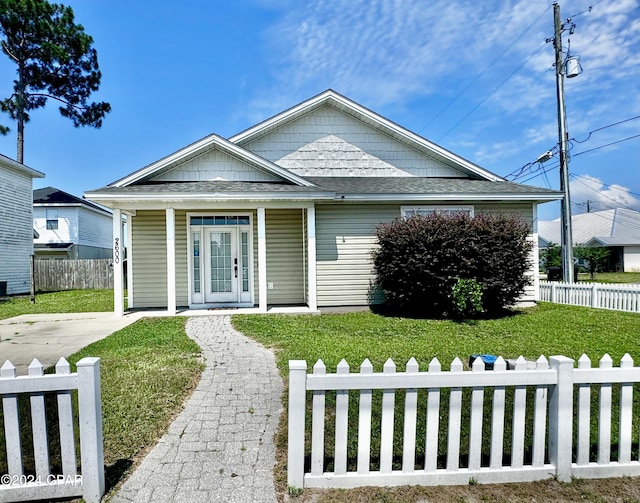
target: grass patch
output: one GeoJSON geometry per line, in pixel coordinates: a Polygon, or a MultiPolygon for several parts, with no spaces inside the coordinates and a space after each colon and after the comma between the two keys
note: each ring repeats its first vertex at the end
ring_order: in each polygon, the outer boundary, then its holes
{"type": "MultiPolygon", "coordinates": [[[[101,380],[105,463],[107,467],[107,489],[116,485],[142,452],[154,445],[181,409],[183,403],[197,384],[204,366],[200,357],[200,349],[196,343],[186,336],[185,329],[186,318],[146,318],[84,348],[68,358],[74,371],[76,362],[87,356],[101,357],[101,380]]],[[[23,452],[28,452],[31,434],[26,396],[21,414],[23,429],[23,452]]],[[[54,413],[49,424],[50,438],[55,443],[57,427],[54,413]]],[[[6,456],[4,449],[0,449],[0,473],[6,473],[6,456]]],[[[25,470],[33,470],[33,460],[25,462],[25,470]]],[[[0,433],[0,445],[4,445],[4,429],[0,433]]],[[[56,448],[53,444],[51,451],[55,458],[56,448]]]]}
{"type": "Polygon", "coordinates": [[[630,272],[626,273],[622,272],[597,272],[593,281],[591,280],[589,274],[579,274],[579,281],[602,283],[640,283],[640,272],[630,272]]]}
{"type": "MultiPolygon", "coordinates": [[[[378,373],[389,356],[395,361],[399,372],[404,371],[407,360],[415,356],[423,372],[432,358],[437,357],[445,370],[449,370],[451,361],[457,356],[466,364],[472,353],[490,353],[513,359],[521,355],[530,360],[560,354],[576,359],[586,352],[594,364],[607,352],[617,365],[624,353],[628,353],[639,362],[640,350],[637,345],[640,316],[635,314],[543,303],[534,308],[517,311],[503,318],[458,322],[447,320],[422,320],[384,317],[369,313],[329,314],[317,316],[280,316],[240,315],[232,317],[235,328],[274,350],[280,374],[286,379],[288,372],[288,361],[292,359],[306,359],[310,373],[315,360],[322,359],[327,367],[327,372],[334,372],[339,361],[344,357],[355,373],[365,358],[369,358],[378,373]]],[[[354,491],[330,492],[319,495],[310,490],[301,500],[326,501],[380,501],[380,490],[371,488],[354,491]]],[[[277,450],[276,485],[281,493],[286,492],[286,413],[282,418],[276,441],[277,450]]],[[[357,452],[355,426],[357,422],[357,393],[351,393],[348,446],[349,470],[355,466],[357,452]]],[[[402,421],[404,393],[396,392],[394,468],[399,468],[402,444],[402,421]]],[[[327,395],[327,436],[325,446],[325,465],[329,472],[332,466],[333,442],[330,432],[335,422],[331,409],[334,398],[327,395]]],[[[457,496],[450,499],[444,495],[437,501],[453,501],[460,497],[476,502],[479,495],[492,496],[497,493],[479,488],[473,497],[467,491],[476,491],[476,485],[462,490],[451,490],[457,496]]],[[[468,404],[464,406],[461,456],[463,464],[468,444],[468,404]]],[[[372,469],[376,468],[375,450],[379,442],[379,414],[372,422],[372,469]]],[[[396,494],[385,492],[390,501],[415,501],[415,489],[405,489],[396,494]]],[[[517,498],[509,489],[499,501],[520,500],[536,497],[525,484],[517,498]]],[[[508,459],[511,431],[509,406],[505,418],[505,459],[508,459]]],[[[440,441],[440,465],[446,457],[446,432],[442,431],[440,441]]],[[[441,426],[447,423],[446,394],[441,409],[441,426]]],[[[418,439],[424,439],[424,421],[419,419],[418,439]]],[[[484,444],[488,438],[488,417],[485,413],[484,444]]],[[[527,426],[527,441],[530,456],[531,428],[527,426]]],[[[421,498],[428,497],[430,493],[424,488],[421,498]]],[[[640,403],[635,404],[634,417],[640,409],[640,403]]],[[[469,402],[469,392],[465,392],[465,405],[469,402]]],[[[420,466],[420,445],[418,445],[418,462],[420,466]]],[[[638,402],[638,389],[634,395],[638,402]]]]}
{"type": "Polygon", "coordinates": [[[12,297],[4,302],[0,301],[0,319],[4,319],[25,314],[36,314],[98,312],[106,312],[113,311],[113,290],[73,290],[67,291],[37,294],[35,304],[31,304],[29,297],[12,297]]]}
{"type": "Polygon", "coordinates": [[[560,354],[576,359],[586,352],[594,361],[608,352],[615,362],[627,352],[637,361],[640,356],[640,348],[637,344],[640,316],[636,314],[543,303],[534,308],[514,312],[511,316],[495,319],[460,322],[448,320],[423,320],[385,317],[369,313],[327,314],[318,316],[272,315],[239,315],[232,317],[235,328],[269,347],[277,350],[277,364],[282,375],[286,378],[289,359],[306,359],[310,368],[320,358],[327,366],[327,371],[334,372],[337,364],[344,357],[353,368],[359,367],[365,357],[370,359],[376,371],[381,371],[386,358],[393,358],[401,372],[408,358],[415,357],[423,370],[433,357],[437,357],[446,371],[456,355],[465,361],[472,353],[490,353],[509,358],[520,356],[534,360],[542,354],[546,356],[560,354]]]}

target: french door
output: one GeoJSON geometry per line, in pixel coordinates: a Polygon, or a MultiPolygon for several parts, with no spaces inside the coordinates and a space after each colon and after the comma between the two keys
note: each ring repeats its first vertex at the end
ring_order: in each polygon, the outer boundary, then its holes
{"type": "Polygon", "coordinates": [[[220,225],[220,226],[191,227],[191,303],[196,304],[245,304],[251,302],[252,281],[250,276],[251,270],[250,263],[251,257],[250,228],[246,227],[220,225]]]}

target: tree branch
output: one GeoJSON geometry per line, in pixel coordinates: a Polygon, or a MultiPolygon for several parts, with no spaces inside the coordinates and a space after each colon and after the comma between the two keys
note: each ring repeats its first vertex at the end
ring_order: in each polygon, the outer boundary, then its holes
{"type": "Polygon", "coordinates": [[[28,96],[41,97],[50,98],[55,100],[68,106],[70,106],[78,110],[87,110],[88,107],[86,107],[75,105],[59,97],[52,95],[44,93],[29,93],[28,96]]]}
{"type": "Polygon", "coordinates": [[[2,45],[8,56],[16,62],[19,62],[19,60],[9,49],[9,48],[4,40],[2,40],[2,45]]]}

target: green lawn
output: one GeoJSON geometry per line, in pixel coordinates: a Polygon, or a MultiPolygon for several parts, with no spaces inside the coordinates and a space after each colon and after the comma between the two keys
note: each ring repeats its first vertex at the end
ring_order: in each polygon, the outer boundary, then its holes
{"type": "Polygon", "coordinates": [[[632,272],[628,273],[618,272],[600,272],[595,274],[595,279],[591,280],[589,274],[579,274],[579,281],[589,282],[610,283],[640,283],[640,272],[632,272]]]}
{"type": "MultiPolygon", "coordinates": [[[[87,355],[101,357],[101,378],[105,463],[107,467],[107,488],[111,487],[119,481],[143,451],[154,445],[180,410],[183,403],[197,384],[204,367],[200,357],[200,347],[185,334],[186,317],[143,319],[83,349],[68,358],[74,371],[76,362],[87,355]]],[[[28,449],[30,438],[30,423],[25,421],[23,431],[23,449],[28,449]]],[[[49,424],[50,438],[56,438],[57,424],[52,414],[49,424]]],[[[6,473],[5,449],[0,449],[0,473],[6,473]]],[[[25,396],[21,418],[28,418],[28,401],[25,396]]],[[[33,470],[32,461],[25,463],[25,470],[33,470]]],[[[0,433],[0,445],[4,445],[4,429],[0,433]]],[[[52,452],[53,456],[59,455],[53,445],[52,452]]],[[[52,400],[50,409],[55,411],[55,405],[52,400]]]]}
{"type": "Polygon", "coordinates": [[[385,317],[369,313],[327,314],[316,316],[271,315],[267,316],[253,315],[233,316],[233,324],[238,330],[277,350],[277,363],[283,376],[287,375],[288,359],[306,359],[310,369],[317,359],[323,359],[329,371],[334,371],[338,362],[343,358],[355,369],[365,358],[369,358],[378,372],[388,357],[395,361],[400,372],[409,358],[415,357],[424,370],[432,357],[438,357],[444,369],[448,369],[451,361],[457,356],[465,361],[473,353],[490,353],[513,359],[521,354],[527,359],[560,354],[576,359],[586,352],[593,361],[608,353],[616,362],[627,352],[640,363],[640,347],[637,343],[640,329],[640,315],[634,314],[543,303],[537,307],[516,312],[513,316],[490,320],[477,320],[463,323],[446,320],[427,320],[385,317]]]}
{"type": "MultiPolygon", "coordinates": [[[[325,362],[328,372],[334,372],[339,361],[344,357],[355,373],[365,358],[370,358],[376,372],[381,372],[384,363],[390,356],[396,363],[398,371],[403,371],[408,358],[415,357],[424,371],[431,359],[437,356],[444,371],[449,369],[451,361],[457,356],[467,365],[469,355],[476,353],[490,353],[513,359],[521,355],[528,359],[560,354],[576,359],[586,352],[595,365],[606,352],[612,357],[616,367],[624,353],[628,353],[640,363],[640,349],[637,342],[640,331],[640,315],[543,303],[536,307],[514,312],[512,316],[497,319],[466,322],[389,318],[369,313],[332,314],[300,316],[282,316],[239,315],[232,317],[235,328],[276,351],[277,366],[286,381],[288,373],[288,361],[292,359],[307,360],[309,373],[318,358],[325,362]]],[[[278,464],[276,468],[276,484],[281,492],[286,492],[286,413],[276,437],[278,464]]],[[[355,468],[357,449],[357,392],[351,392],[348,445],[349,469],[355,468]]],[[[394,467],[400,469],[404,394],[397,392],[396,403],[394,467]]],[[[327,393],[326,469],[331,472],[334,419],[332,409],[335,398],[327,393]]],[[[319,501],[380,501],[375,490],[339,493],[331,492],[330,498],[319,501]]],[[[379,447],[379,416],[372,419],[372,470],[376,467],[376,451],[379,447]]],[[[468,407],[464,407],[461,442],[462,456],[468,445],[468,407]]],[[[505,455],[508,460],[511,438],[509,399],[512,389],[509,393],[505,429],[505,455]]],[[[446,459],[446,431],[441,431],[438,463],[442,466],[446,459]]],[[[444,393],[441,411],[441,426],[446,424],[448,398],[444,393]]],[[[490,428],[490,403],[487,402],[483,446],[490,428]]],[[[526,444],[527,457],[531,455],[532,426],[528,426],[526,444]]],[[[392,501],[415,501],[407,492],[401,492],[392,501]]],[[[424,439],[424,421],[419,419],[417,438],[424,439]]],[[[524,485],[525,499],[532,500],[535,496],[524,485]]],[[[425,443],[417,446],[418,464],[425,443]]],[[[424,414],[424,392],[420,392],[422,408],[418,415],[424,414]]],[[[640,403],[635,403],[634,418],[640,413],[640,403]]],[[[471,495],[471,501],[483,501],[476,495],[471,495]]],[[[464,400],[468,404],[470,394],[467,389],[464,400]]],[[[458,500],[443,496],[442,501],[458,500]]],[[[635,402],[640,402],[638,388],[635,402]]],[[[307,432],[307,453],[310,440],[307,432]]],[[[611,501],[605,498],[597,501],[611,501]]]]}
{"type": "Polygon", "coordinates": [[[24,314],[57,313],[102,312],[113,311],[113,290],[73,290],[57,292],[37,294],[35,304],[31,304],[29,297],[15,297],[0,303],[0,320],[24,314]]]}

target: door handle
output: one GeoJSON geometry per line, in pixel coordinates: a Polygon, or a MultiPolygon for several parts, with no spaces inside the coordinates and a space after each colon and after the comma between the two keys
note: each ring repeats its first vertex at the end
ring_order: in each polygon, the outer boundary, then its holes
{"type": "Polygon", "coordinates": [[[238,259],[236,258],[234,258],[234,268],[235,278],[238,278],[238,259]]]}

